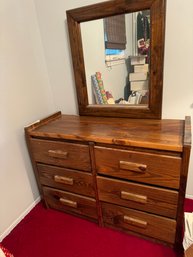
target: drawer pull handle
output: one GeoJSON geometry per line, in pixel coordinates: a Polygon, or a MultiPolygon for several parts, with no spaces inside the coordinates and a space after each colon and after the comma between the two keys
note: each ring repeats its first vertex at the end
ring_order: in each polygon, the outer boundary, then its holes
{"type": "Polygon", "coordinates": [[[67,206],[74,207],[72,208],[77,208],[77,202],[72,201],[67,199],[61,198],[58,200],[63,204],[67,206]]]}
{"type": "Polygon", "coordinates": [[[147,169],[147,165],[135,163],[131,162],[121,161],[119,163],[120,169],[129,170],[141,173],[144,173],[147,169]]]}
{"type": "Polygon", "coordinates": [[[147,222],[136,218],[134,218],[124,215],[123,218],[125,223],[127,223],[127,224],[142,228],[147,228],[147,222]]]}
{"type": "Polygon", "coordinates": [[[68,153],[69,152],[64,152],[60,150],[50,150],[49,149],[48,154],[50,157],[58,158],[67,159],[68,153]]]}
{"type": "Polygon", "coordinates": [[[125,191],[121,191],[121,198],[123,199],[132,201],[145,204],[147,203],[147,196],[140,195],[126,192],[125,191]]]}
{"type": "Polygon", "coordinates": [[[73,178],[66,177],[62,176],[55,175],[54,177],[54,181],[58,183],[66,184],[69,185],[73,185],[73,178]]]}

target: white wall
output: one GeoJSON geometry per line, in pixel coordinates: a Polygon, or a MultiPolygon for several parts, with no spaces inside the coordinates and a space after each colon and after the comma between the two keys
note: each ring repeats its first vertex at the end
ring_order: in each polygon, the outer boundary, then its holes
{"type": "Polygon", "coordinates": [[[0,95],[0,189],[0,241],[17,221],[17,219],[25,213],[39,196],[28,155],[24,138],[24,126],[31,122],[47,115],[55,111],[45,62],[33,0],[0,0],[0,95]]]}
{"type": "Polygon", "coordinates": [[[78,112],[74,80],[71,57],[69,42],[67,25],[66,16],[66,10],[103,1],[104,0],[75,0],[69,1],[59,0],[55,1],[47,0],[34,0],[37,12],[38,20],[42,37],[42,41],[44,46],[45,56],[47,64],[50,81],[52,88],[54,98],[57,109],[60,109],[64,113],[69,114],[77,114],[78,112]]]}
{"type": "Polygon", "coordinates": [[[56,108],[67,114],[76,114],[78,113],[76,96],[74,80],[72,69],[71,53],[70,52],[66,18],[66,10],[94,2],[95,0],[89,1],[91,0],[83,1],[76,0],[71,1],[61,0],[54,1],[50,0],[34,0],[35,5],[36,7],[38,20],[43,43],[48,70],[50,82],[52,87],[53,96],[55,101],[56,108]]]}
{"type": "MultiPolygon", "coordinates": [[[[180,1],[182,0],[168,0],[167,3],[166,28],[165,51],[164,80],[163,105],[163,118],[175,118],[184,119],[184,115],[191,115],[192,121],[192,130],[193,128],[193,28],[193,17],[192,13],[193,7],[193,0],[180,1]]],[[[193,196],[193,150],[191,154],[189,173],[187,189],[187,194],[193,196]]]]}

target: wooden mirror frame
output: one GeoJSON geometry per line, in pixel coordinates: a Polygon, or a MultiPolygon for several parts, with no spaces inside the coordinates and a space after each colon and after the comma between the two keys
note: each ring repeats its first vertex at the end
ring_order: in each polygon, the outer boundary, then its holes
{"type": "Polygon", "coordinates": [[[112,0],[109,1],[69,10],[67,12],[67,18],[71,50],[77,94],[79,110],[79,115],[100,116],[120,117],[141,118],[161,119],[162,103],[163,73],[164,51],[165,27],[165,16],[166,0],[112,0]],[[116,15],[140,11],[146,9],[150,9],[151,21],[150,29],[151,27],[150,50],[150,69],[149,92],[149,102],[148,106],[114,105],[89,105],[88,99],[86,79],[81,32],[80,23],[116,15]]]}

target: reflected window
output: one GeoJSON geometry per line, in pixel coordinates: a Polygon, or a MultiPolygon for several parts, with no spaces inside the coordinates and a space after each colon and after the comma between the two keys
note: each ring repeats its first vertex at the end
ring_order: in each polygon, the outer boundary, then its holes
{"type": "Polygon", "coordinates": [[[125,56],[126,42],[127,44],[126,37],[126,36],[125,15],[119,15],[110,17],[104,19],[104,29],[105,49],[105,62],[108,67],[115,65],[120,64],[125,62],[125,56]]]}

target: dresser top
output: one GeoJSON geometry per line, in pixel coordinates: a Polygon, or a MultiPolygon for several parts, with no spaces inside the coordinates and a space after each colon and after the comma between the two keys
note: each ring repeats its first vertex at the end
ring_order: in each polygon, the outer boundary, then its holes
{"type": "Polygon", "coordinates": [[[158,120],[116,118],[112,118],[69,115],[61,115],[59,112],[26,128],[30,136],[45,138],[72,140],[119,145],[125,146],[149,148],[149,149],[164,150],[182,152],[184,143],[189,143],[190,139],[190,121],[186,122],[183,120],[172,120],[168,119],[158,120]],[[185,124],[188,123],[186,130],[185,128],[185,124]]]}

